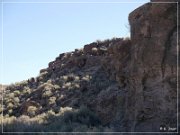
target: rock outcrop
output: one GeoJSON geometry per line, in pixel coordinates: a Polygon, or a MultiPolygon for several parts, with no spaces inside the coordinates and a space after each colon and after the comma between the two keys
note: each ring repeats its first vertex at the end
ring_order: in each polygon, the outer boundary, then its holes
{"type": "Polygon", "coordinates": [[[127,107],[128,113],[126,114],[128,118],[133,118],[132,125],[130,125],[132,131],[158,131],[161,125],[165,125],[168,127],[177,127],[177,73],[177,63],[179,60],[177,56],[177,52],[179,52],[177,42],[177,27],[179,27],[179,23],[177,26],[177,19],[179,19],[177,16],[177,3],[173,3],[169,4],[165,3],[148,3],[132,12],[129,16],[129,20],[131,27],[131,41],[133,45],[131,49],[131,60],[128,67],[129,71],[129,96],[133,94],[134,98],[129,97],[130,100],[126,101],[131,105],[127,107]]]}
{"type": "MultiPolygon", "coordinates": [[[[15,106],[9,114],[8,107],[5,108],[4,114],[17,116],[27,113],[28,106],[34,106],[39,109],[33,113],[39,114],[52,109],[55,113],[61,107],[69,107],[77,109],[82,106],[86,106],[97,115],[103,127],[109,127],[116,132],[159,132],[162,125],[167,128],[174,128],[173,131],[177,131],[177,109],[178,105],[177,100],[177,83],[179,83],[177,79],[177,69],[179,61],[178,56],[179,51],[178,48],[179,45],[177,29],[179,26],[176,19],[180,20],[177,14],[177,3],[148,3],[132,11],[129,16],[129,20],[131,28],[131,39],[115,38],[111,40],[99,41],[86,45],[81,49],[75,49],[75,51],[61,54],[52,62],[50,62],[48,68],[41,70],[38,77],[29,79],[28,81],[6,87],[6,92],[5,99],[11,98],[4,101],[5,106],[12,102],[15,106]],[[20,100],[17,104],[13,99],[18,96],[20,100]],[[22,92],[18,94],[17,90],[22,92]]],[[[157,2],[160,0],[152,0],[152,2],[157,2]]]]}

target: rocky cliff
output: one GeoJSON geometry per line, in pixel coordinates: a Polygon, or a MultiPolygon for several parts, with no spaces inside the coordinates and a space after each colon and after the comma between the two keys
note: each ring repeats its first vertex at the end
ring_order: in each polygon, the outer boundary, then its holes
{"type": "Polygon", "coordinates": [[[173,3],[169,4],[165,3],[148,3],[132,12],[129,16],[129,20],[131,27],[131,41],[133,44],[131,50],[131,59],[128,66],[129,72],[128,76],[129,88],[128,100],[129,106],[127,106],[128,113],[126,114],[128,118],[133,118],[132,125],[130,124],[132,131],[158,131],[161,125],[165,125],[168,127],[177,127],[177,63],[179,60],[177,57],[177,52],[179,52],[177,45],[177,34],[178,36],[177,29],[178,25],[177,24],[177,3],[173,3]],[[131,98],[133,94],[134,98],[131,98]]]}
{"type": "MultiPolygon", "coordinates": [[[[177,131],[177,83],[177,69],[179,61],[177,55],[179,51],[178,49],[177,28],[179,28],[179,23],[177,26],[177,19],[179,20],[177,13],[177,3],[148,3],[132,11],[129,16],[129,21],[131,28],[131,39],[115,38],[110,40],[94,42],[85,46],[81,49],[75,49],[75,51],[61,54],[52,62],[50,62],[48,68],[41,70],[39,76],[7,87],[4,96],[4,114],[6,118],[14,116],[18,118],[24,115],[28,115],[32,119],[37,116],[41,116],[45,112],[51,110],[55,113],[59,113],[64,108],[72,108],[70,110],[77,110],[85,105],[90,111],[94,113],[97,119],[89,117],[95,121],[91,123],[90,127],[102,126],[100,131],[104,131],[125,132],[159,132],[161,127],[166,127],[167,131],[172,132],[177,131]],[[28,110],[31,106],[31,111],[28,110]],[[33,111],[32,107],[36,108],[33,111]]],[[[72,132],[82,130],[72,126],[72,132]]],[[[158,0],[151,0],[154,2],[158,2],[158,0]]],[[[65,130],[59,128],[60,132],[65,130]]],[[[89,131],[89,127],[84,131],[89,131]]],[[[6,127],[5,130],[11,130],[6,127]]],[[[80,122],[76,119],[76,123],[80,122]]]]}

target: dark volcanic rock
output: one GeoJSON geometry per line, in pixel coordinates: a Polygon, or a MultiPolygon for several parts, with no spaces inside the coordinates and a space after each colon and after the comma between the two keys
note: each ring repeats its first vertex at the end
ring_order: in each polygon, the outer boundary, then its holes
{"type": "Polygon", "coordinates": [[[175,83],[173,87],[168,80],[172,80],[177,81],[177,41],[177,22],[177,3],[168,4],[149,3],[132,12],[129,16],[129,20],[131,27],[131,41],[133,45],[131,50],[131,60],[128,68],[130,72],[128,76],[130,78],[128,86],[129,87],[129,91],[128,95],[130,100],[127,101],[130,106],[127,106],[128,113],[126,115],[127,119],[133,118],[133,122],[130,126],[133,131],[158,131],[160,126],[160,125],[164,124],[168,127],[177,127],[177,88],[175,83]],[[132,96],[133,94],[134,98],[132,96]]]}

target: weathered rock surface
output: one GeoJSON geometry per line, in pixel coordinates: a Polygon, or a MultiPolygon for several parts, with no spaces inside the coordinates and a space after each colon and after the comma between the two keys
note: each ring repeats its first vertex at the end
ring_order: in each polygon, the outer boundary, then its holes
{"type": "MultiPolygon", "coordinates": [[[[27,83],[21,83],[17,85],[8,86],[6,89],[7,93],[16,90],[23,91],[24,94],[19,94],[20,101],[14,109],[14,112],[17,112],[17,108],[22,108],[19,112],[17,116],[27,112],[27,108],[30,106],[34,106],[38,108],[38,113],[50,110],[50,109],[56,111],[58,107],[67,107],[78,108],[81,106],[85,105],[98,115],[103,126],[109,126],[113,131],[126,132],[134,131],[143,132],[159,132],[161,124],[167,127],[177,128],[177,82],[177,61],[178,63],[177,54],[180,50],[177,50],[177,28],[179,24],[177,25],[177,3],[148,3],[133,11],[129,16],[129,20],[131,28],[131,39],[116,38],[114,39],[101,42],[94,42],[83,47],[85,48],[78,50],[77,48],[75,51],[61,54],[57,57],[55,61],[49,63],[49,68],[40,70],[40,76],[28,80],[27,83]],[[29,89],[31,90],[29,94],[29,89]]],[[[7,109],[5,109],[4,114],[8,113],[7,109]]],[[[152,2],[157,2],[160,0],[152,0],[152,2]]],[[[4,103],[6,106],[10,101],[4,103]]],[[[15,117],[17,113],[12,113],[15,117]]]]}
{"type": "Polygon", "coordinates": [[[133,106],[128,106],[128,112],[131,112],[128,117],[128,114],[126,114],[128,118],[133,117],[133,126],[131,126],[133,131],[158,131],[160,126],[161,125],[165,125],[168,127],[177,127],[177,62],[177,50],[177,31],[177,27],[180,27],[177,24],[177,3],[166,4],[168,3],[148,3],[132,12],[129,16],[129,20],[131,27],[131,41],[133,44],[131,54],[131,60],[129,64],[128,68],[130,72],[128,77],[130,78],[128,87],[130,91],[128,95],[134,94],[135,99],[131,98],[127,101],[133,106]],[[173,80],[173,84],[170,82],[173,80]]]}

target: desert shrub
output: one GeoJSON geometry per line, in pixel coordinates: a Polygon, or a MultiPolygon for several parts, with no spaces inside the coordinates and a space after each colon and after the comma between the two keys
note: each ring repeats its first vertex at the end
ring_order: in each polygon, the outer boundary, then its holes
{"type": "Polygon", "coordinates": [[[16,102],[16,104],[20,102],[20,99],[18,97],[14,97],[14,99],[13,100],[15,104],[16,102]]]}
{"type": "Polygon", "coordinates": [[[48,74],[48,72],[46,71],[42,72],[41,71],[40,76],[46,77],[48,74]]]}
{"type": "Polygon", "coordinates": [[[46,98],[52,96],[53,93],[49,90],[48,90],[44,91],[44,93],[42,95],[43,98],[46,98]]]}
{"type": "Polygon", "coordinates": [[[74,88],[80,88],[80,85],[76,83],[74,84],[74,88]]]}
{"type": "MultiPolygon", "coordinates": [[[[40,124],[46,124],[48,122],[44,120],[44,118],[47,114],[45,112],[39,115],[35,115],[37,116],[31,118],[31,121],[34,121],[40,124]]],[[[29,120],[28,119],[28,121],[29,121],[29,120]]],[[[27,123],[27,122],[26,121],[26,123],[27,123]]]]}
{"type": "Polygon", "coordinates": [[[100,122],[97,116],[91,111],[86,107],[82,107],[77,111],[75,112],[77,113],[72,114],[72,113],[67,115],[66,117],[63,117],[67,119],[64,121],[68,121],[68,119],[69,119],[73,122],[71,123],[78,123],[83,126],[84,125],[88,127],[98,126],[100,123],[100,122]],[[68,115],[69,115],[71,116],[69,118],[68,115]]]}
{"type": "Polygon", "coordinates": [[[86,75],[82,77],[82,80],[88,81],[93,78],[89,75],[86,75]]]}
{"type": "Polygon", "coordinates": [[[66,82],[70,82],[74,81],[75,77],[74,74],[68,74],[70,75],[65,75],[60,78],[66,82]]]}
{"type": "Polygon", "coordinates": [[[13,102],[12,98],[10,98],[4,97],[4,100],[3,101],[6,106],[9,102],[13,102]]]}
{"type": "Polygon", "coordinates": [[[19,83],[21,86],[26,86],[28,83],[28,81],[26,80],[22,81],[19,83]]]}
{"type": "Polygon", "coordinates": [[[8,110],[8,114],[10,114],[14,111],[11,109],[10,109],[8,110]]]}
{"type": "Polygon", "coordinates": [[[47,84],[44,86],[44,90],[49,91],[53,90],[54,86],[51,84],[47,84]]]}
{"type": "Polygon", "coordinates": [[[52,96],[55,91],[60,89],[60,86],[58,85],[52,84],[49,80],[48,82],[43,84],[38,87],[38,90],[42,90],[43,92],[42,97],[45,98],[52,96]]]}
{"type": "MultiPolygon", "coordinates": [[[[29,116],[21,115],[23,116],[17,118],[15,117],[4,117],[4,131],[13,132],[17,131],[22,132],[89,132],[102,132],[103,130],[102,125],[101,127],[100,122],[96,115],[86,107],[82,107],[79,109],[73,109],[70,107],[65,107],[63,108],[61,107],[58,114],[51,110],[47,112],[31,118],[29,116]]],[[[32,112],[36,110],[35,106],[31,106],[28,110],[32,112]]]]}
{"type": "Polygon", "coordinates": [[[75,82],[79,81],[80,79],[80,77],[79,76],[75,76],[74,78],[75,82]]]}
{"type": "Polygon", "coordinates": [[[30,94],[32,90],[27,86],[26,85],[22,91],[22,94],[30,94]]]}
{"type": "Polygon", "coordinates": [[[48,101],[48,104],[51,105],[56,103],[56,97],[50,97],[48,101]]]}
{"type": "Polygon", "coordinates": [[[12,116],[13,117],[9,117],[3,116],[5,117],[2,117],[4,125],[12,123],[16,120],[16,117],[12,116]]]}
{"type": "Polygon", "coordinates": [[[9,98],[14,98],[15,94],[14,96],[14,93],[11,93],[9,94],[8,95],[9,98]]]}
{"type": "Polygon", "coordinates": [[[40,85],[37,89],[40,90],[44,91],[44,92],[48,94],[49,93],[50,95],[51,91],[54,91],[60,89],[60,86],[55,84],[54,83],[53,85],[51,80],[48,80],[47,82],[40,85]],[[47,91],[48,92],[46,92],[46,91],[47,91]]]}
{"type": "Polygon", "coordinates": [[[64,84],[62,88],[71,89],[72,83],[70,82],[68,82],[64,84]]]}
{"type": "Polygon", "coordinates": [[[47,113],[48,116],[54,116],[55,114],[56,113],[52,110],[49,110],[47,113]]]}
{"type": "MultiPolygon", "coordinates": [[[[18,82],[14,83],[14,88],[15,86],[18,87],[21,85],[21,82],[18,82]]],[[[12,84],[12,86],[13,86],[13,85],[12,84]]]]}
{"type": "Polygon", "coordinates": [[[78,83],[72,82],[68,82],[62,85],[64,86],[62,88],[69,90],[79,89],[80,88],[80,84],[78,83]]]}
{"type": "Polygon", "coordinates": [[[60,86],[58,85],[54,85],[54,89],[56,90],[60,89],[60,86]]]}
{"type": "Polygon", "coordinates": [[[65,99],[66,96],[62,94],[58,96],[57,99],[57,100],[61,100],[65,99]]]}
{"type": "Polygon", "coordinates": [[[28,115],[32,117],[33,116],[35,116],[37,109],[37,107],[33,106],[29,106],[27,110],[28,115]]]}
{"type": "Polygon", "coordinates": [[[66,82],[68,80],[68,76],[65,75],[60,78],[66,82]]]}
{"type": "Polygon", "coordinates": [[[8,109],[12,109],[14,107],[13,103],[9,102],[11,103],[8,103],[7,107],[8,109]]]}
{"type": "Polygon", "coordinates": [[[24,123],[30,124],[30,117],[26,115],[22,115],[16,120],[20,122],[26,122],[24,123]]]}
{"type": "Polygon", "coordinates": [[[97,52],[99,50],[95,47],[93,47],[92,50],[93,52],[97,52]]]}
{"type": "Polygon", "coordinates": [[[19,118],[14,117],[4,118],[3,121],[3,128],[5,132],[41,132],[43,129],[42,125],[38,124],[38,122],[34,121],[30,121],[32,120],[28,118],[30,117],[26,117],[22,116],[19,118]],[[25,118],[22,118],[23,117],[25,118]]]}
{"type": "Polygon", "coordinates": [[[19,96],[20,95],[20,91],[18,90],[16,90],[12,93],[14,93],[14,96],[19,96]]]}
{"type": "Polygon", "coordinates": [[[60,107],[59,113],[60,115],[65,113],[66,112],[70,112],[74,110],[70,107],[60,107]]]}
{"type": "Polygon", "coordinates": [[[43,83],[41,82],[45,83],[48,79],[48,77],[49,79],[51,74],[49,72],[45,71],[43,72],[41,72],[39,76],[37,78],[38,82],[43,83]]]}

